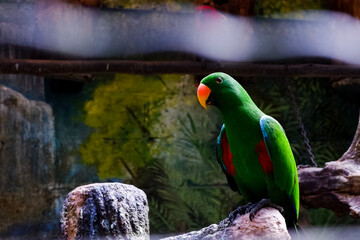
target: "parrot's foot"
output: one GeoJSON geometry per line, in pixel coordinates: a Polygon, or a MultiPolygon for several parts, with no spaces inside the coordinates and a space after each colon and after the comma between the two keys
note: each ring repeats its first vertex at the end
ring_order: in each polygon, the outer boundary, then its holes
{"type": "Polygon", "coordinates": [[[283,213],[284,209],[280,206],[276,204],[275,204],[269,199],[263,199],[257,203],[253,204],[251,203],[250,202],[245,205],[239,207],[230,213],[228,219],[230,223],[234,221],[237,215],[243,215],[247,213],[249,213],[249,217],[250,221],[252,221],[259,210],[266,207],[271,207],[276,209],[281,213],[283,213]]]}
{"type": "Polygon", "coordinates": [[[271,207],[276,209],[281,213],[283,213],[284,209],[280,206],[276,204],[275,204],[269,199],[262,199],[262,200],[255,204],[254,204],[247,209],[248,214],[249,212],[249,218],[251,222],[254,218],[257,212],[261,209],[267,207],[271,207]]]}
{"type": "Polygon", "coordinates": [[[228,219],[231,222],[233,222],[237,215],[243,215],[247,213],[248,213],[248,209],[252,207],[254,205],[250,202],[246,204],[247,205],[240,206],[229,214],[228,219]]]}

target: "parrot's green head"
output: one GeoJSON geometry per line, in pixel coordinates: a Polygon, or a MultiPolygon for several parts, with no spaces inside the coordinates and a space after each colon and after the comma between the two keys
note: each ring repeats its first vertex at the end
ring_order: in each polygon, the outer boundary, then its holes
{"type": "Polygon", "coordinates": [[[207,108],[207,105],[213,105],[219,108],[220,110],[226,106],[227,107],[234,106],[234,104],[238,106],[250,101],[252,102],[248,94],[243,88],[237,81],[227,74],[219,72],[213,73],[203,78],[198,87],[197,93],[198,99],[201,105],[205,108],[207,108]]]}

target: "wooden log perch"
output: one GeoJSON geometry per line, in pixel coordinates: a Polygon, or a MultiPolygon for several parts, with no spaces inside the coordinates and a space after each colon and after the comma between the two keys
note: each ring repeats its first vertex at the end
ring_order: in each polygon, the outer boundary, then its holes
{"type": "Polygon", "coordinates": [[[25,59],[0,59],[0,74],[20,74],[43,75],[68,74],[90,74],[113,73],[148,74],[207,74],[218,71],[226,72],[231,75],[237,76],[258,77],[264,76],[271,77],[295,76],[300,77],[351,77],[360,76],[360,66],[352,65],[338,65],[316,64],[295,64],[291,65],[279,64],[265,64],[247,63],[225,62],[207,62],[185,61],[146,61],[124,60],[47,60],[25,59]]]}
{"type": "Polygon", "coordinates": [[[351,216],[355,218],[360,218],[360,115],[359,118],[359,122],[355,136],[350,147],[339,160],[326,163],[324,168],[304,168],[298,169],[300,189],[301,203],[306,206],[312,208],[326,208],[330,209],[340,216],[349,214],[351,216]]]}

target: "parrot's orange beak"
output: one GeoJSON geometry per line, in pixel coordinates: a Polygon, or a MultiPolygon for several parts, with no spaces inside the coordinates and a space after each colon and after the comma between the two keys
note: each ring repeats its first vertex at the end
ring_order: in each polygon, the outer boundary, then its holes
{"type": "Polygon", "coordinates": [[[198,87],[197,92],[197,96],[200,103],[206,110],[207,108],[207,103],[206,103],[208,99],[211,92],[211,89],[205,85],[201,83],[198,87]]]}

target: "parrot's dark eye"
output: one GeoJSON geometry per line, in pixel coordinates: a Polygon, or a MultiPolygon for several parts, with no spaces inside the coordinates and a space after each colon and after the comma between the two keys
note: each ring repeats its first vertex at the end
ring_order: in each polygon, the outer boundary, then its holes
{"type": "Polygon", "coordinates": [[[216,83],[221,84],[223,81],[224,80],[220,77],[219,76],[216,80],[216,83]]]}

